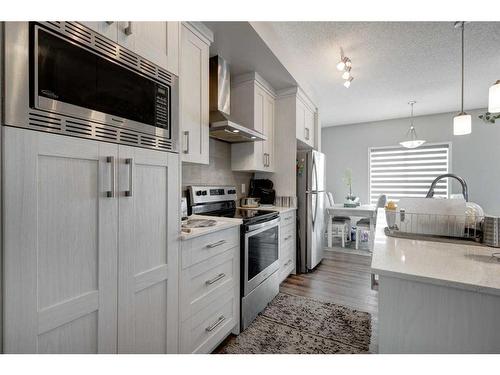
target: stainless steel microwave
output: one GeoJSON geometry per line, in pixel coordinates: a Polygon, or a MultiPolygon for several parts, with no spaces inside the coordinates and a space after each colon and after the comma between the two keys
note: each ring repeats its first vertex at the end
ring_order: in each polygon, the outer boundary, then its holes
{"type": "Polygon", "coordinates": [[[4,125],[22,127],[31,129],[173,152],[178,152],[178,123],[179,117],[178,80],[176,76],[107,38],[75,22],[6,22],[4,31],[5,51],[4,125]]]}

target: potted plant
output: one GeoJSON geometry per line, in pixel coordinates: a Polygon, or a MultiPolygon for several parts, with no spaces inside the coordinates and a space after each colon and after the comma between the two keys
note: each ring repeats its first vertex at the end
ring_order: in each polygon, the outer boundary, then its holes
{"type": "Polygon", "coordinates": [[[359,198],[353,195],[352,192],[352,170],[349,168],[345,170],[345,171],[343,179],[344,182],[349,189],[349,193],[346,197],[346,201],[344,204],[345,207],[355,207],[360,205],[359,200],[359,198]]]}

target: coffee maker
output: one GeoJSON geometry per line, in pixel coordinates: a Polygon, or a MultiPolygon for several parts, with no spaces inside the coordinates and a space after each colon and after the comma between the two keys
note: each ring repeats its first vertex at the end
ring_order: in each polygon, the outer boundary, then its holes
{"type": "Polygon", "coordinates": [[[268,179],[255,179],[251,178],[249,188],[249,194],[248,192],[249,197],[259,198],[259,203],[262,205],[274,205],[275,199],[275,191],[272,186],[274,186],[272,181],[268,179]]]}

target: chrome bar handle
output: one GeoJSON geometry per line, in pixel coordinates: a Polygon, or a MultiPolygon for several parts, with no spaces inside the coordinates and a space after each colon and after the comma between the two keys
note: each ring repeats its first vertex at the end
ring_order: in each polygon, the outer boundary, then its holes
{"type": "Polygon", "coordinates": [[[110,190],[106,191],[106,197],[111,198],[113,198],[115,194],[115,165],[114,158],[113,156],[109,156],[107,157],[106,158],[106,163],[110,164],[110,190]]]}
{"type": "Polygon", "coordinates": [[[190,153],[189,152],[189,131],[184,131],[184,135],[186,138],[186,148],[183,152],[186,154],[190,153]]]}
{"type": "Polygon", "coordinates": [[[220,273],[220,274],[213,278],[214,279],[208,280],[206,281],[206,285],[211,285],[218,281],[222,279],[226,276],[225,273],[220,273]]]}
{"type": "Polygon", "coordinates": [[[225,321],[225,317],[223,315],[219,317],[218,320],[208,327],[206,329],[207,332],[211,332],[212,331],[225,321]]]}
{"type": "Polygon", "coordinates": [[[126,158],[125,160],[125,164],[129,165],[129,188],[126,192],[125,190],[125,196],[130,197],[132,196],[133,192],[133,159],[131,158],[126,158]]]}
{"type": "Polygon", "coordinates": [[[132,22],[133,21],[128,21],[128,25],[127,26],[124,30],[125,35],[129,36],[130,35],[133,33],[132,22]]]}
{"type": "Polygon", "coordinates": [[[220,241],[210,244],[206,245],[207,248],[213,248],[224,244],[228,241],[224,240],[220,240],[220,241]]]}

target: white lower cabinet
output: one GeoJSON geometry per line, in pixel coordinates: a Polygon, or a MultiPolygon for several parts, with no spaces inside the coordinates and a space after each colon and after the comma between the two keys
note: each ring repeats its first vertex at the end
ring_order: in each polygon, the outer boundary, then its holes
{"type": "Polygon", "coordinates": [[[296,231],[295,210],[280,213],[280,245],[279,262],[280,266],[279,273],[279,281],[280,283],[286,279],[291,273],[295,273],[296,267],[296,231]]]}
{"type": "Polygon", "coordinates": [[[239,333],[240,263],[239,226],[183,241],[181,245],[180,294],[179,302],[180,320],[180,352],[185,353],[209,353],[215,349],[220,342],[232,332],[239,333]]]}
{"type": "Polygon", "coordinates": [[[3,127],[3,187],[4,315],[4,353],[56,353],[177,352],[178,286],[177,238],[178,234],[178,155],[9,127],[3,127]]]}

